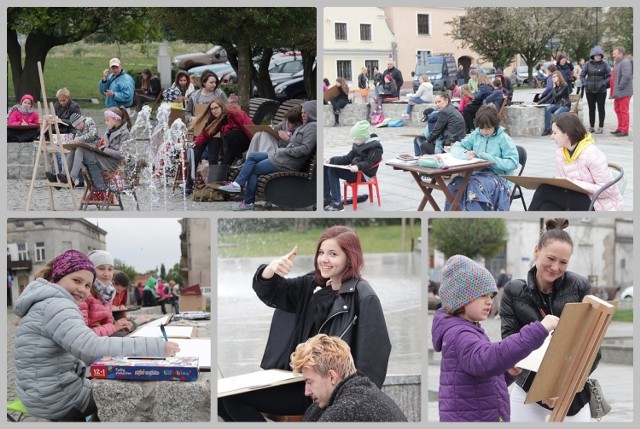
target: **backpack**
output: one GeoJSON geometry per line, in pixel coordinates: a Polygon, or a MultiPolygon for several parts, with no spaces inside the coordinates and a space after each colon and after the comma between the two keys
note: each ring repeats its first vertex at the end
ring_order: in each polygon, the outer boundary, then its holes
{"type": "Polygon", "coordinates": [[[370,121],[371,125],[378,125],[378,124],[382,123],[385,118],[382,112],[382,108],[378,107],[370,113],[370,121]]]}
{"type": "Polygon", "coordinates": [[[206,202],[229,201],[229,194],[218,190],[218,187],[224,184],[224,182],[214,182],[209,184],[196,185],[193,190],[193,200],[200,202],[206,202]]]}

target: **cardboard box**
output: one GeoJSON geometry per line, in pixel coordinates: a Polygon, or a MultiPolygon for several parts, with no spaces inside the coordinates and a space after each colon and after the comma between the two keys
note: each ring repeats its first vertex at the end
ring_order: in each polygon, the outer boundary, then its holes
{"type": "Polygon", "coordinates": [[[90,368],[92,377],[96,379],[129,380],[172,381],[195,381],[198,377],[198,357],[176,357],[156,358],[142,357],[138,358],[128,357],[116,357],[104,356],[93,363],[90,368]]]}
{"type": "Polygon", "coordinates": [[[206,311],[206,296],[202,295],[180,295],[179,298],[179,307],[180,311],[206,311]]]}

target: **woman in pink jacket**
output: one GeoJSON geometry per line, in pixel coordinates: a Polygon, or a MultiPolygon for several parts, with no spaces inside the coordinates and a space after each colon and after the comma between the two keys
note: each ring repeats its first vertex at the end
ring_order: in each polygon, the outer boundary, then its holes
{"type": "Polygon", "coordinates": [[[80,303],[79,307],[87,326],[93,330],[98,336],[110,336],[118,331],[127,330],[131,330],[132,324],[125,318],[114,321],[112,313],[112,303],[116,293],[115,289],[112,283],[114,272],[114,263],[113,258],[108,252],[101,250],[94,250],[87,255],[89,259],[94,265],[96,272],[96,276],[89,295],[86,300],[80,303]]]}
{"type": "MultiPolygon", "coordinates": [[[[566,210],[579,211],[588,210],[593,196],[596,192],[612,179],[605,154],[597,147],[591,135],[586,129],[576,114],[565,113],[558,116],[552,126],[551,138],[557,146],[556,157],[556,176],[560,178],[566,178],[585,190],[587,194],[550,185],[542,185],[538,187],[533,197],[529,210],[534,211],[562,211],[566,210]]],[[[615,184],[600,194],[594,205],[596,211],[624,211],[624,205],[619,188],[615,184]]]]}
{"type": "MultiPolygon", "coordinates": [[[[24,94],[21,98],[19,104],[13,106],[10,110],[7,119],[7,124],[14,127],[37,126],[39,125],[39,114],[33,109],[34,99],[30,94],[24,94]]],[[[7,133],[7,140],[20,142],[33,141],[39,134],[39,128],[31,128],[8,128],[7,133]]]]}

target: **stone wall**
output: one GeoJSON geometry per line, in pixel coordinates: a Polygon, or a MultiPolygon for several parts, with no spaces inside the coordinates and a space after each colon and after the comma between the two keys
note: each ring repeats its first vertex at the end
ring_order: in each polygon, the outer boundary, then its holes
{"type": "Polygon", "coordinates": [[[421,375],[387,375],[381,390],[393,399],[403,412],[409,421],[419,422],[421,417],[421,375]]]}

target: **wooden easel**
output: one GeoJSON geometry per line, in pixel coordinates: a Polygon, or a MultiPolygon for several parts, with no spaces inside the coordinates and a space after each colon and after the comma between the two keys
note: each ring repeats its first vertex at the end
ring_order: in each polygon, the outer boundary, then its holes
{"type": "Polygon", "coordinates": [[[575,395],[583,389],[592,366],[616,307],[615,306],[592,295],[588,295],[584,298],[582,303],[571,303],[565,305],[560,320],[534,380],[526,396],[525,404],[557,397],[549,422],[562,422],[566,416],[575,395]]]}
{"type": "Polygon", "coordinates": [[[46,181],[48,187],[50,206],[50,210],[56,210],[55,205],[53,191],[53,187],[67,188],[69,191],[74,211],[78,208],[66,159],[66,155],[67,151],[63,149],[62,135],[59,128],[59,120],[55,113],[53,102],[49,106],[47,103],[46,93],[42,68],[41,63],[38,61],[38,69],[43,101],[43,109],[41,116],[41,128],[40,137],[33,170],[26,208],[29,211],[34,188],[38,173],[39,164],[41,154],[44,158],[44,166],[45,172],[49,170],[49,156],[51,156],[56,176],[60,172],[58,167],[57,156],[60,153],[63,172],[68,179],[67,183],[63,183],[59,181],[53,182],[46,181]],[[57,137],[58,144],[56,145],[53,138],[54,132],[57,137]]]}

